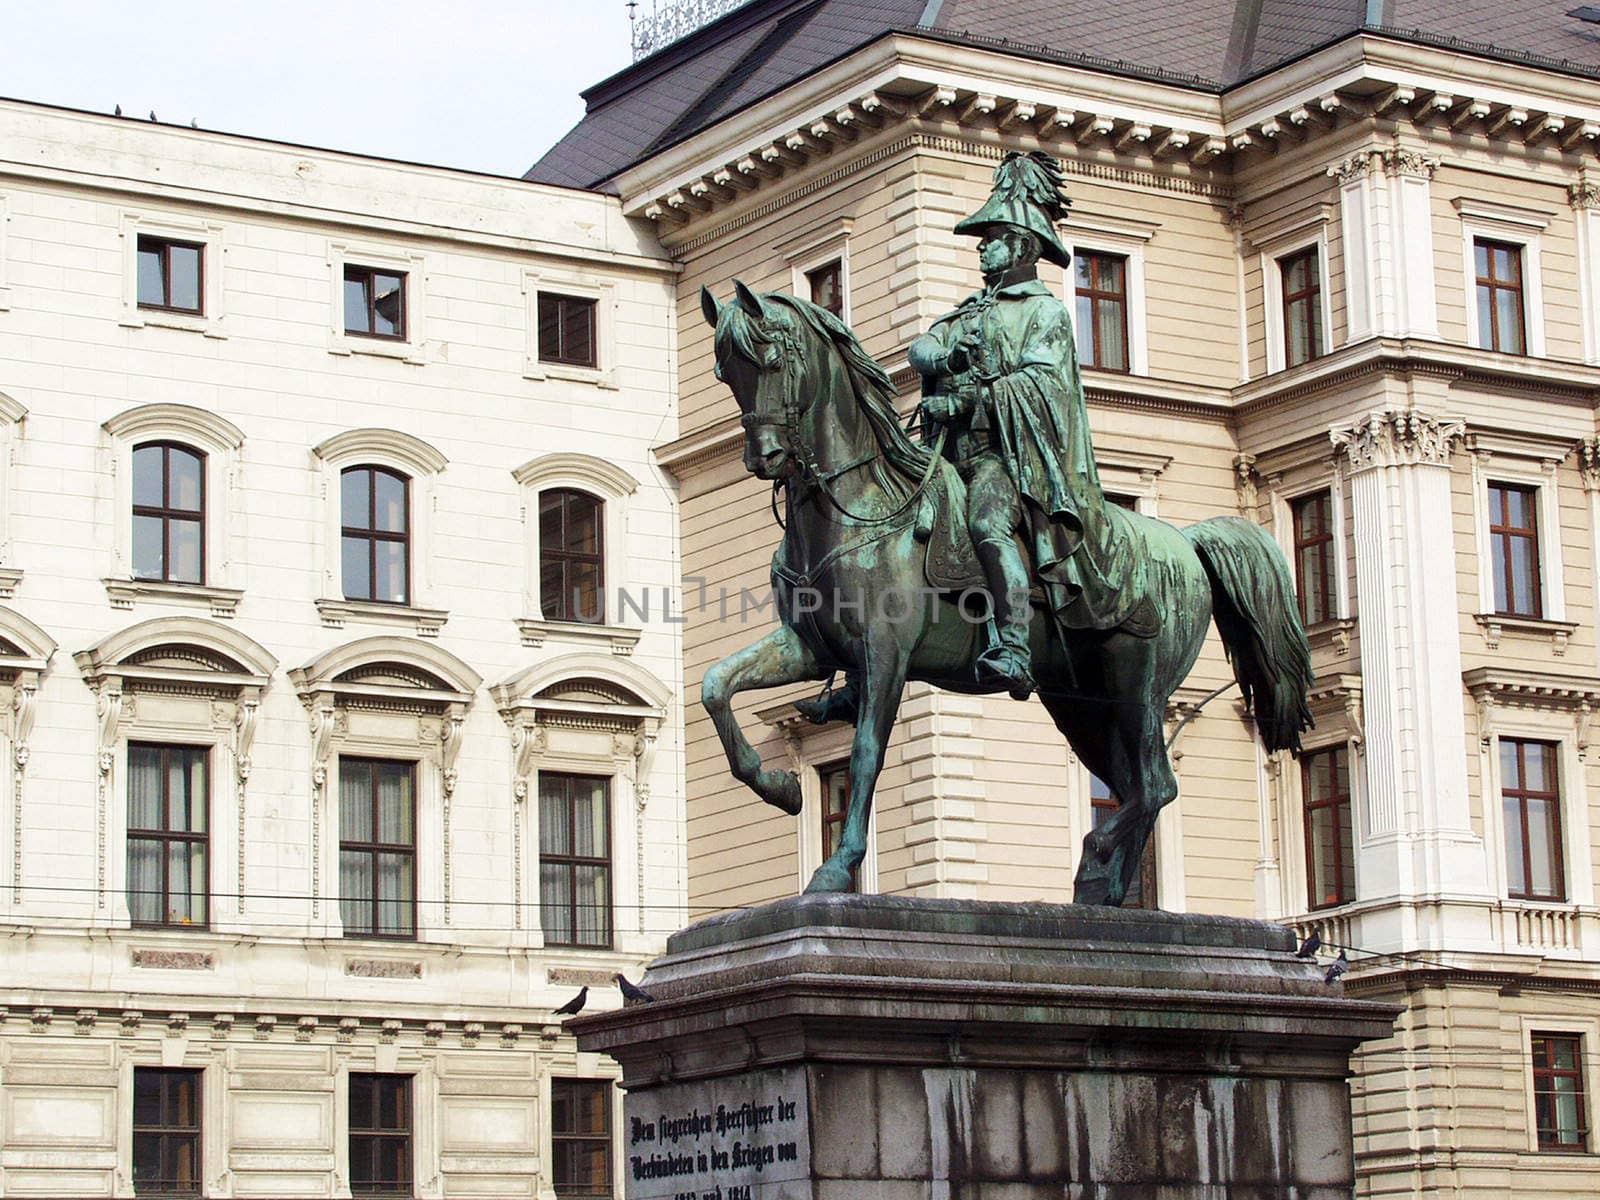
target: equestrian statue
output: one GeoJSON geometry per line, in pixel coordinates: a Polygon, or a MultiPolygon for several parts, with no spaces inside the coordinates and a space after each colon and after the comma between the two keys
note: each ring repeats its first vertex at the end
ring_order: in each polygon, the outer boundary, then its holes
{"type": "Polygon", "coordinates": [[[1283,553],[1259,525],[1238,517],[1212,517],[1182,530],[1108,502],[1098,482],[1070,313],[1037,277],[1040,258],[1066,269],[1071,257],[1055,231],[1067,208],[1059,162],[1037,152],[1009,154],[997,169],[991,198],[955,231],[976,237],[985,286],[912,343],[907,357],[923,381],[920,444],[901,427],[892,381],[838,317],[793,295],[755,293],[736,280],[734,300],[723,305],[702,289],[702,310],[715,331],[716,372],[741,406],[746,470],[772,483],[784,533],[771,565],[779,628],[709,668],[701,693],[736,776],[770,804],[796,815],[802,798],[794,773],[765,767],[734,719],[730,700],[740,692],[828,679],[821,697],[796,706],[813,720],[853,722],[848,809],[838,848],[811,878],[808,892],[845,891],[864,855],[870,805],[907,680],[967,693],[1035,694],[1078,756],[1122,801],[1116,813],[1085,836],[1073,900],[1119,906],[1127,895],[1158,814],[1178,793],[1164,737],[1166,703],[1194,664],[1213,618],[1266,750],[1297,749],[1308,725],[1309,650],[1283,553]]]}

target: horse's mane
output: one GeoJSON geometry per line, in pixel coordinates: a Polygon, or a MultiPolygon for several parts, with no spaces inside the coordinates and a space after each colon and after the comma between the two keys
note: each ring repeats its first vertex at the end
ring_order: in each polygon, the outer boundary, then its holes
{"type": "MultiPolygon", "coordinates": [[[[798,297],[781,293],[762,294],[762,305],[777,304],[792,311],[817,334],[832,343],[842,358],[860,409],[870,425],[885,459],[897,472],[915,481],[926,471],[930,455],[928,449],[913,442],[900,423],[896,405],[897,392],[887,372],[867,352],[846,324],[827,310],[798,297]]],[[[715,349],[720,358],[730,347],[751,362],[766,362],[765,350],[774,340],[737,302],[724,306],[715,333],[715,349]]]]}

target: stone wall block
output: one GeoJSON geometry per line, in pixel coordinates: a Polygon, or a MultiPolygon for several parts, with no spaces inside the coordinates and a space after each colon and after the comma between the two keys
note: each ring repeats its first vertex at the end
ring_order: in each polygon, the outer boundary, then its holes
{"type": "Polygon", "coordinates": [[[1306,1185],[1348,1185],[1354,1180],[1354,1164],[1351,1144],[1335,1143],[1312,1136],[1320,1130],[1340,1126],[1351,1121],[1349,1088],[1337,1081],[1292,1081],[1286,1085],[1289,1120],[1287,1142],[1291,1155],[1291,1176],[1295,1183],[1306,1185]],[[1317,1146],[1317,1154],[1308,1153],[1301,1148],[1317,1146]]]}
{"type": "Polygon", "coordinates": [[[880,1071],[878,1082],[877,1133],[881,1173],[885,1179],[913,1179],[920,1175],[931,1154],[924,1087],[920,1071],[907,1068],[880,1071]]]}
{"type": "Polygon", "coordinates": [[[866,1068],[827,1065],[815,1067],[812,1077],[811,1099],[813,1167],[817,1175],[824,1178],[872,1178],[878,1172],[878,1136],[874,1114],[879,1108],[873,1070],[866,1068]]]}

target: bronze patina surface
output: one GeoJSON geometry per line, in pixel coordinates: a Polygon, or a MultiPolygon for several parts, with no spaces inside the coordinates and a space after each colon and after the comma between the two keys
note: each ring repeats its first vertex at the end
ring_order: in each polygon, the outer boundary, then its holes
{"type": "Polygon", "coordinates": [[[1037,261],[1070,262],[1054,228],[1066,209],[1058,163],[1037,153],[1007,155],[986,205],[955,228],[978,237],[985,285],[913,343],[908,358],[924,379],[921,445],[901,429],[888,376],[837,317],[792,295],[754,293],[737,280],[731,304],[702,293],[702,310],[716,331],[717,371],[744,413],[746,468],[782,494],[784,536],[771,567],[781,628],[709,669],[701,693],[737,777],[770,804],[798,813],[801,793],[793,773],[766,768],[732,718],[734,694],[845,674],[848,686],[802,708],[816,720],[853,720],[849,807],[839,847],[814,875],[808,891],[845,891],[864,854],[868,813],[904,684],[913,679],[964,692],[1035,693],[1078,755],[1123,801],[1115,815],[1085,837],[1074,899],[1119,906],[1126,896],[1157,815],[1178,793],[1163,736],[1166,702],[1192,668],[1213,617],[1267,750],[1294,749],[1308,724],[1309,651],[1284,556],[1263,528],[1237,517],[1216,517],[1183,530],[1107,503],[1096,472],[1070,313],[1037,277],[1037,261]]]}

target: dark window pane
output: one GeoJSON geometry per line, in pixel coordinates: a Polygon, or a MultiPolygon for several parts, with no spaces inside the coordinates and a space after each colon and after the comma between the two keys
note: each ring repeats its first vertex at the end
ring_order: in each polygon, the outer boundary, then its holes
{"type": "Polygon", "coordinates": [[[407,762],[346,758],[340,759],[340,862],[341,918],[347,934],[401,938],[415,938],[416,870],[414,828],[415,765],[407,762]]]}
{"type": "Polygon", "coordinates": [[[404,276],[379,273],[373,276],[372,286],[373,296],[373,332],[385,336],[400,336],[403,331],[404,276]]]}
{"type": "Polygon", "coordinates": [[[606,779],[549,772],[539,773],[541,889],[542,921],[547,945],[609,946],[611,939],[610,850],[609,839],[609,793],[606,779]]]}
{"type": "Polygon", "coordinates": [[[166,303],[166,292],[164,266],[162,250],[157,243],[141,238],[137,254],[138,279],[137,303],[142,306],[160,307],[166,303]]]}
{"type": "Polygon", "coordinates": [[[169,306],[197,312],[200,308],[201,248],[194,245],[174,244],[169,247],[169,306]]]}
{"type": "Polygon", "coordinates": [[[1075,274],[1078,354],[1083,364],[1116,371],[1128,371],[1127,329],[1126,261],[1122,256],[1091,252],[1079,252],[1075,259],[1077,269],[1075,274]]]}
{"type": "Polygon", "coordinates": [[[611,1125],[612,1084],[603,1080],[553,1079],[552,1084],[552,1176],[557,1197],[609,1197],[613,1194],[610,1165],[612,1156],[611,1125]]]}
{"type": "Polygon", "coordinates": [[[1312,909],[1350,903],[1355,897],[1353,810],[1350,793],[1347,753],[1343,746],[1306,754],[1302,761],[1302,771],[1308,903],[1312,909]]]}
{"type": "Polygon", "coordinates": [[[537,303],[538,343],[539,358],[544,361],[589,367],[596,366],[595,331],[596,302],[592,299],[540,292],[537,303]]]}
{"type": "Polygon", "coordinates": [[[811,302],[837,316],[843,317],[842,264],[838,259],[806,273],[811,302]]]}
{"type": "Polygon", "coordinates": [[[131,919],[138,924],[205,926],[208,915],[208,813],[207,752],[205,748],[130,743],[128,751],[127,897],[131,919]]]}

